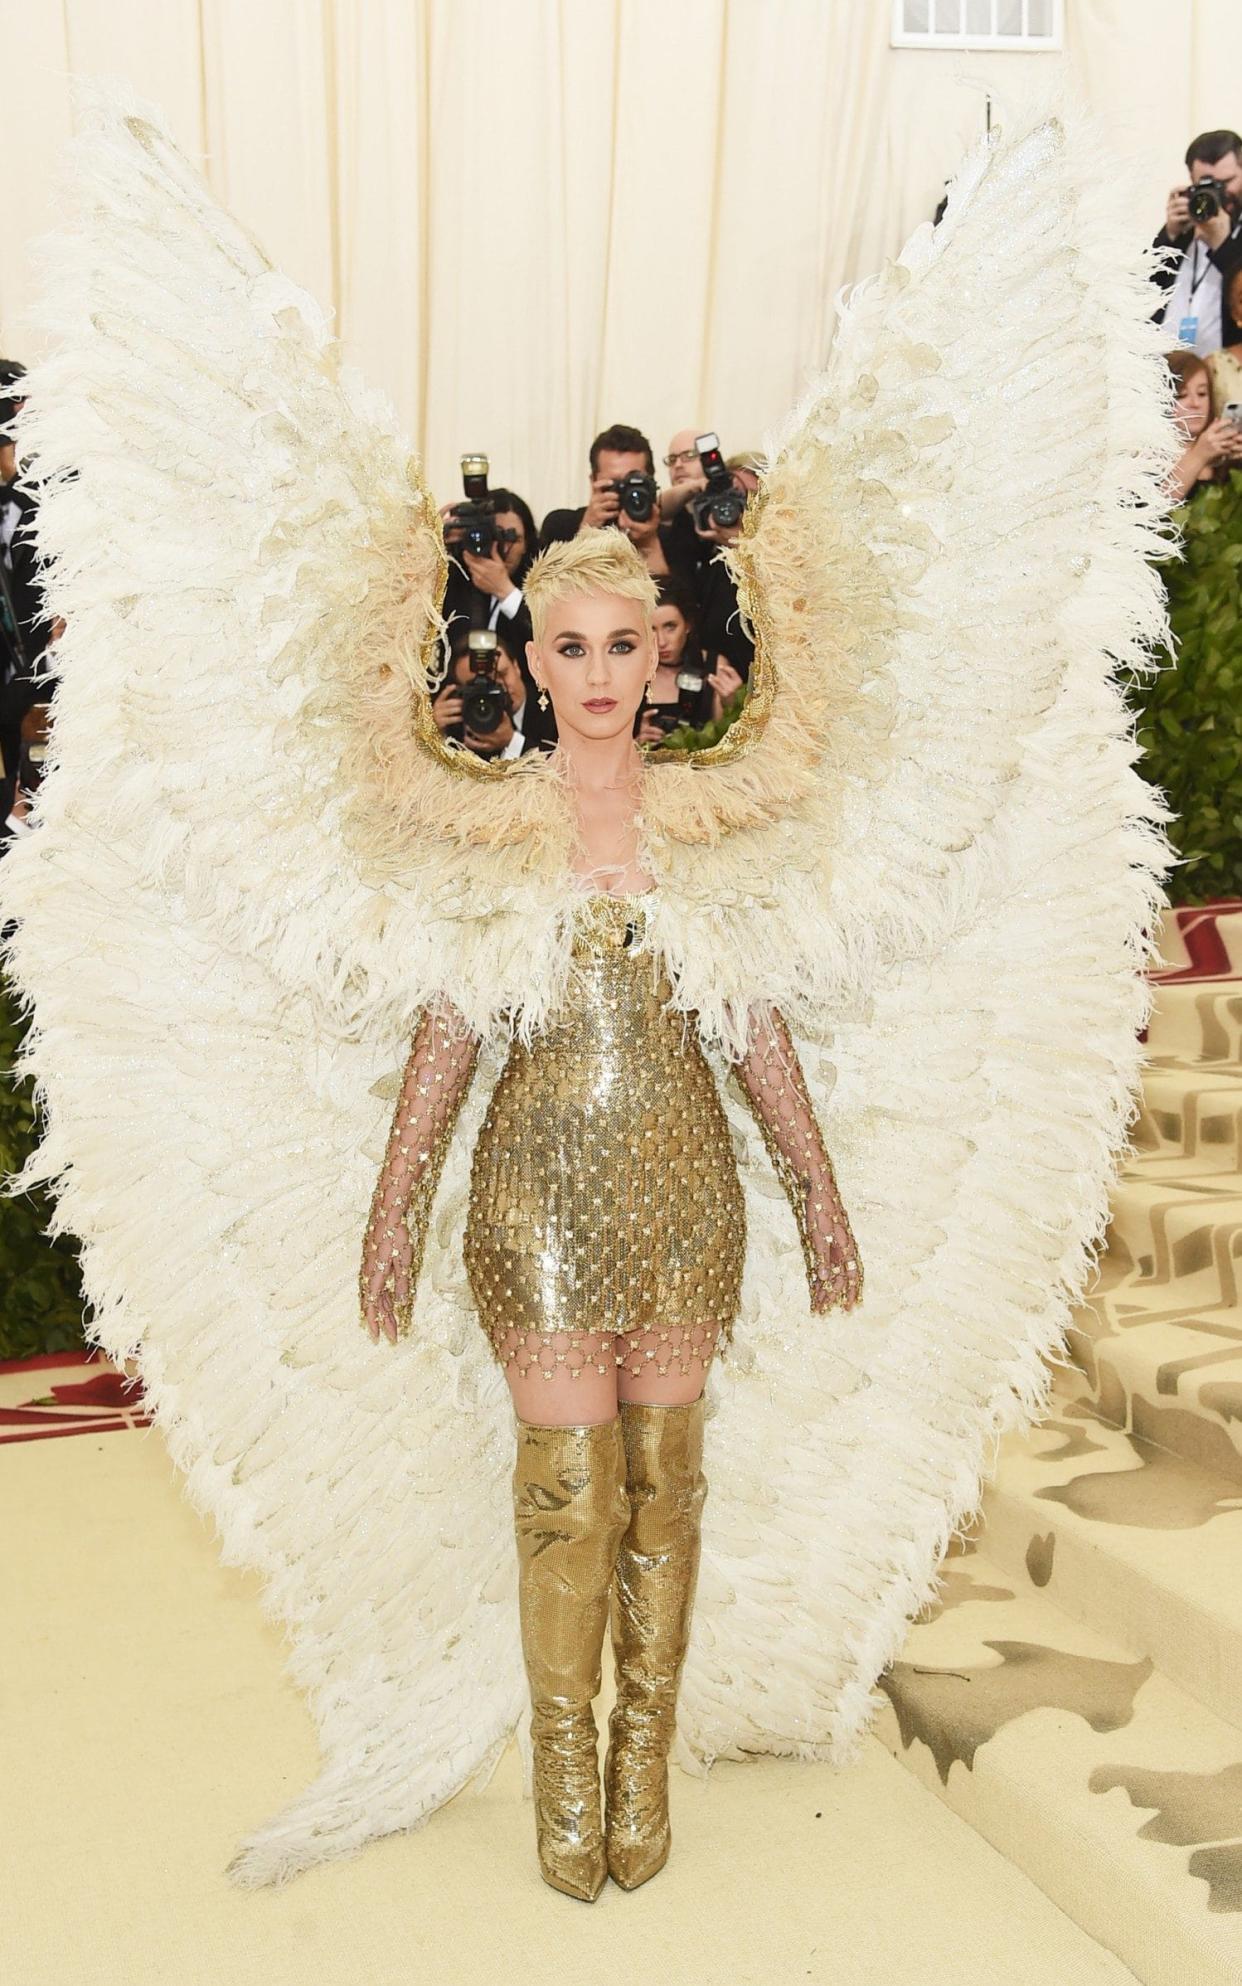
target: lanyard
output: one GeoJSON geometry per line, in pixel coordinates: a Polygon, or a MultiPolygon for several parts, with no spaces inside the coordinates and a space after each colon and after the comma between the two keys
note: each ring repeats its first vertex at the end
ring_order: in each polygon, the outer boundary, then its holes
{"type": "Polygon", "coordinates": [[[1197,291],[1212,266],[1210,251],[1205,250],[1205,258],[1202,270],[1198,272],[1198,254],[1201,244],[1197,236],[1192,248],[1191,279],[1188,301],[1188,306],[1193,303],[1197,291]]]}

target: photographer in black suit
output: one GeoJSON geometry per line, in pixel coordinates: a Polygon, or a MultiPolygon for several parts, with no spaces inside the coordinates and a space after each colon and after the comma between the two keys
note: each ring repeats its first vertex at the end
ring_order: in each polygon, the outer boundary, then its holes
{"type": "Polygon", "coordinates": [[[701,486],[690,494],[682,510],[701,548],[702,561],[697,570],[698,631],[705,653],[725,658],[741,681],[748,680],[754,653],[754,643],[741,625],[736,587],[718,551],[740,537],[744,510],[759,488],[758,458],[749,452],[723,459],[715,435],[700,435],[701,486]]]}
{"type": "Polygon", "coordinates": [[[514,759],[532,750],[551,749],[557,740],[551,708],[543,712],[525,660],[525,649],[518,650],[510,628],[502,624],[491,630],[474,628],[459,620],[450,632],[450,667],[444,683],[432,699],[432,714],[441,732],[485,759],[514,759]]]}
{"type": "Polygon", "coordinates": [[[613,525],[629,537],[652,576],[659,580],[677,576],[688,577],[698,559],[692,548],[688,554],[685,529],[663,519],[663,498],[655,475],[653,450],[644,433],[616,423],[596,437],[590,449],[591,496],[586,504],[573,509],[560,509],[547,513],[541,531],[541,546],[571,539],[586,529],[613,525]]]}
{"type": "Polygon", "coordinates": [[[1167,294],[1158,318],[1170,339],[1204,357],[1242,338],[1242,328],[1233,321],[1228,308],[1229,278],[1242,264],[1242,139],[1237,132],[1225,129],[1200,134],[1188,148],[1185,160],[1191,183],[1173,188],[1168,197],[1165,224],[1153,244],[1159,249],[1177,248],[1179,256],[1156,274],[1155,281],[1167,294]]]}
{"type": "Polygon", "coordinates": [[[590,497],[583,506],[551,510],[544,518],[540,533],[541,547],[574,538],[582,530],[618,524],[622,509],[624,486],[636,493],[629,501],[631,512],[635,509],[638,482],[647,478],[654,489],[653,507],[658,507],[659,497],[652,447],[643,432],[623,424],[614,424],[596,436],[589,451],[590,497]]]}
{"type": "Polygon", "coordinates": [[[508,628],[520,654],[532,635],[531,621],[522,596],[522,582],[539,549],[534,517],[525,500],[509,489],[486,490],[486,458],[469,456],[462,461],[474,464],[482,482],[475,480],[476,498],[440,507],[450,564],[442,610],[449,623],[463,622],[469,628],[508,628]]]}

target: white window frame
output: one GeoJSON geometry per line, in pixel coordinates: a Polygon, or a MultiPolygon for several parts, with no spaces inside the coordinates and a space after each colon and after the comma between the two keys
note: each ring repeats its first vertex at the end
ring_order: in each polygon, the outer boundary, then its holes
{"type": "MultiPolygon", "coordinates": [[[[1016,52],[1035,54],[1061,51],[1064,46],[1064,0],[1051,0],[1052,22],[1050,34],[1040,37],[1003,35],[994,32],[978,35],[907,31],[904,26],[905,0],[892,0],[890,46],[900,48],[1016,52]]],[[[1024,21],[1027,17],[1027,0],[1022,0],[1024,21]]],[[[994,20],[996,0],[992,0],[994,20]]]]}

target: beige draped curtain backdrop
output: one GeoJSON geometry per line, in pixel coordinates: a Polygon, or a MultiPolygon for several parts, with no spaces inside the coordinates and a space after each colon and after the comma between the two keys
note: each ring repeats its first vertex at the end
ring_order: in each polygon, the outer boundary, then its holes
{"type": "Polygon", "coordinates": [[[1068,0],[1065,54],[970,56],[889,48],[889,0],[366,0],[0,0],[5,74],[5,196],[0,205],[0,349],[28,357],[35,345],[23,315],[36,279],[30,246],[51,221],[56,159],[72,127],[71,74],[117,74],[162,106],[180,143],[280,265],[332,307],[347,355],[393,398],[441,502],[458,495],[461,451],[486,449],[495,482],[512,482],[537,510],[583,499],[589,438],[614,419],[643,426],[661,454],[675,428],[704,424],[719,429],[726,452],[758,445],[824,354],[840,285],[871,272],[933,210],[945,179],[984,124],[982,90],[1067,74],[1106,122],[1138,234],[1154,234],[1188,138],[1201,128],[1242,122],[1242,39],[1238,0],[1068,0]]]}

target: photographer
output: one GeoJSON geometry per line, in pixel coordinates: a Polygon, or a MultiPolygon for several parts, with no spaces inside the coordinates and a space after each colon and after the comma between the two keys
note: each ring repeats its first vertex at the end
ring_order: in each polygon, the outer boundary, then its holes
{"type": "Polygon", "coordinates": [[[682,579],[668,579],[661,584],[652,623],[658,646],[657,671],[637,714],[635,735],[640,744],[658,744],[674,729],[686,724],[697,727],[708,721],[714,713],[714,687],[697,636],[698,609],[692,587],[682,579]]]}
{"type": "MultiPolygon", "coordinates": [[[[1209,355],[1206,361],[1211,381],[1212,410],[1215,417],[1223,414],[1229,405],[1242,405],[1242,333],[1234,342],[1209,355]]],[[[1242,325],[1242,263],[1226,279],[1225,290],[1226,315],[1236,325],[1242,325]]]]}
{"type": "Polygon", "coordinates": [[[530,750],[550,748],[556,737],[551,711],[542,712],[525,666],[524,653],[517,649],[511,631],[502,625],[492,630],[471,629],[460,622],[450,633],[450,668],[445,682],[432,698],[432,714],[441,733],[487,759],[515,759],[530,750]]]}
{"type": "Polygon", "coordinates": [[[696,438],[702,429],[688,428],[677,432],[670,440],[668,451],[661,460],[669,472],[669,484],[661,493],[661,511],[665,521],[670,521],[684,510],[687,500],[705,487],[705,479],[696,438]]]}
{"type": "Polygon", "coordinates": [[[589,451],[590,495],[586,505],[552,510],[545,516],[540,533],[541,546],[574,538],[583,530],[619,524],[623,508],[631,518],[642,523],[658,512],[660,499],[651,444],[638,429],[616,423],[596,436],[589,451]]]}
{"type": "Polygon", "coordinates": [[[1170,337],[1203,357],[1237,340],[1242,332],[1229,313],[1227,294],[1229,276],[1242,262],[1242,137],[1230,129],[1203,133],[1192,142],[1185,159],[1191,183],[1173,188],[1168,198],[1165,226],[1155,239],[1156,248],[1179,250],[1179,256],[1156,274],[1156,283],[1168,293],[1157,319],[1170,337]]]}
{"type": "Polygon", "coordinates": [[[689,428],[676,432],[662,461],[670,476],[670,484],[661,491],[660,502],[662,520],[666,529],[670,566],[695,572],[711,554],[710,542],[697,532],[691,504],[708,486],[697,441],[703,430],[689,428]]]}
{"type": "Polygon", "coordinates": [[[737,591],[727,567],[718,555],[720,548],[732,544],[740,537],[745,508],[759,487],[758,457],[748,452],[724,460],[714,435],[700,436],[703,488],[688,498],[685,509],[702,549],[703,560],[697,573],[698,625],[704,652],[724,659],[741,681],[747,681],[754,655],[754,643],[741,625],[737,591]]]}
{"type": "Polygon", "coordinates": [[[1208,362],[1191,352],[1179,349],[1165,356],[1176,390],[1174,417],[1188,444],[1169,475],[1170,492],[1178,502],[1187,500],[1206,485],[1226,479],[1232,468],[1242,462],[1242,427],[1229,418],[1212,418],[1211,371],[1208,362]]]}
{"type": "Polygon", "coordinates": [[[510,489],[487,490],[485,457],[463,457],[463,466],[469,462],[478,474],[474,497],[440,507],[450,564],[442,610],[449,623],[463,621],[467,627],[495,629],[507,625],[520,654],[533,631],[522,594],[522,582],[538,551],[535,521],[527,503],[510,489]]]}
{"type": "Polygon", "coordinates": [[[624,507],[616,521],[618,529],[629,538],[653,577],[661,581],[676,577],[692,584],[698,561],[686,532],[678,529],[677,522],[667,523],[662,521],[657,498],[652,504],[649,514],[640,519],[633,516],[624,507]]]}

